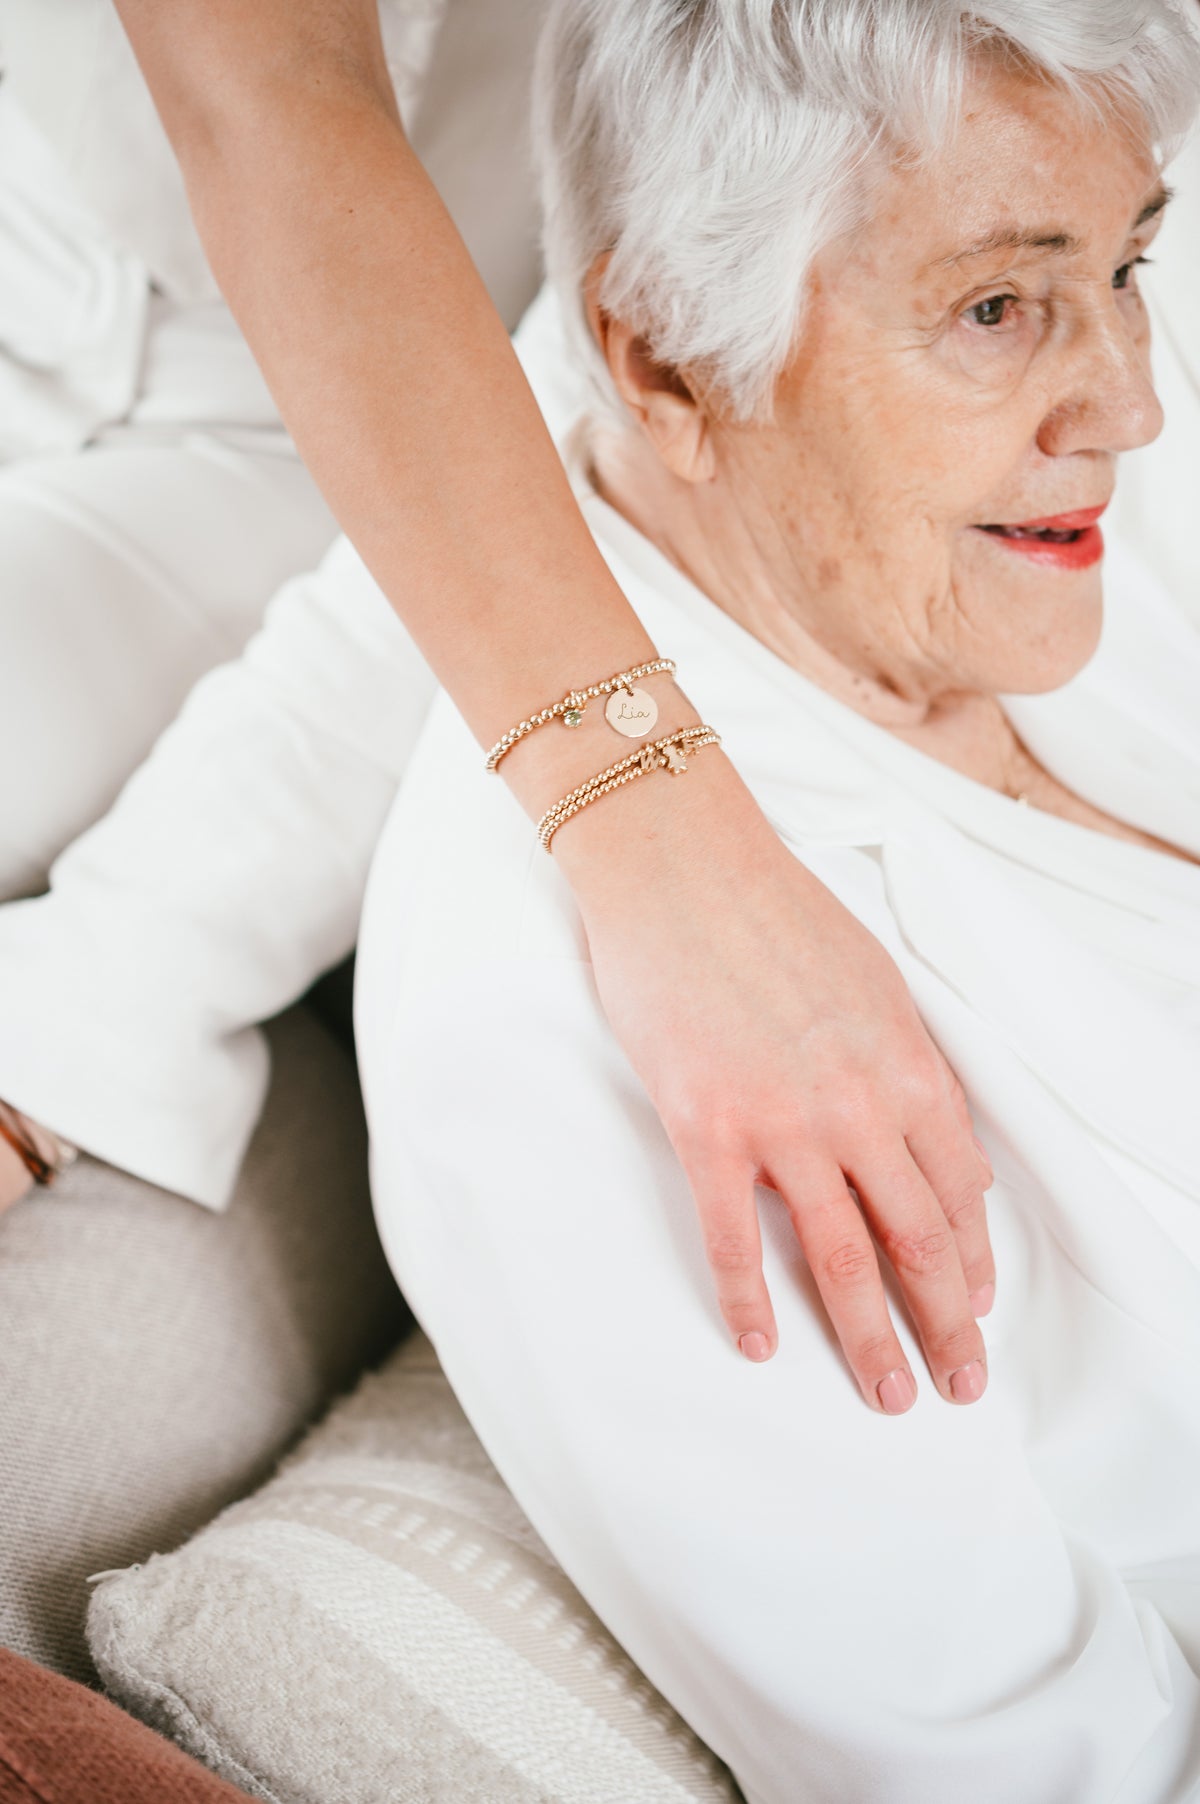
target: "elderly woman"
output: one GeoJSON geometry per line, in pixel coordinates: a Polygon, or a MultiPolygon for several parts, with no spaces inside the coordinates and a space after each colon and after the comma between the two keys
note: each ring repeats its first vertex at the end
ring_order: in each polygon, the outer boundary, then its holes
{"type": "MultiPolygon", "coordinates": [[[[751,1803],[1166,1804],[1200,1788],[1200,868],[1200,641],[1152,578],[1101,538],[1119,456],[1158,432],[1139,275],[1166,203],[1160,158],[1189,115],[1199,71],[1188,24],[1166,4],[927,0],[908,5],[557,0],[543,50],[540,105],[550,261],[575,342],[567,361],[598,376],[571,441],[571,472],[596,541],[699,712],[654,714],[655,678],[573,711],[581,802],[636,820],[639,792],[706,782],[700,722],[717,728],[778,833],[889,947],[959,1074],[998,1178],[988,1208],[999,1278],[986,1355],[913,1399],[923,1316],[949,1279],[948,1237],[885,1222],[869,1185],[862,1210],[917,1299],[898,1360],[863,1408],[820,1307],[877,1258],[868,1230],[801,1143],[788,1170],[727,1173],[730,1191],[755,1178],[780,1352],[763,1368],[737,1359],[719,1329],[681,1163],[603,1017],[608,972],[593,966],[568,887],[446,703],[436,711],[377,854],[360,945],[359,1018],[379,1221],[394,1267],[486,1445],[548,1545],[647,1673],[733,1768],[751,1803]],[[587,779],[613,766],[626,782],[589,797],[587,779]],[[792,1229],[777,1191],[813,1204],[792,1229]]],[[[554,366],[553,322],[527,327],[529,367],[554,366]]],[[[506,755],[516,760],[562,726],[558,717],[524,732],[506,755]]],[[[557,853],[578,825],[564,808],[542,830],[557,853]]],[[[701,867],[679,937],[707,907],[701,867]]]]}

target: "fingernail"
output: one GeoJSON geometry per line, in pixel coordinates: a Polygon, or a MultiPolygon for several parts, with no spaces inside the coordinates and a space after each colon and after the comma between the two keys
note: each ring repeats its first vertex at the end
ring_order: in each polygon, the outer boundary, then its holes
{"type": "Polygon", "coordinates": [[[973,1136],[973,1143],[980,1162],[989,1176],[993,1175],[993,1170],[989,1156],[983,1144],[978,1136],[973,1136]]]}
{"type": "Polygon", "coordinates": [[[983,1364],[977,1360],[951,1373],[949,1384],[951,1393],[955,1400],[961,1403],[968,1403],[978,1400],[984,1393],[986,1386],[986,1375],[983,1364]]]}
{"type": "Polygon", "coordinates": [[[754,1362],[762,1362],[770,1358],[770,1345],[766,1336],[760,1332],[750,1332],[742,1335],[738,1343],[741,1353],[748,1359],[754,1362]]]}
{"type": "Polygon", "coordinates": [[[995,1287],[994,1282],[989,1282],[969,1294],[969,1303],[976,1318],[986,1316],[990,1311],[993,1305],[995,1296],[995,1287]]]}
{"type": "Polygon", "coordinates": [[[885,1376],[876,1388],[882,1410],[889,1415],[897,1415],[907,1412],[916,1400],[916,1385],[911,1375],[905,1368],[898,1368],[885,1376]]]}

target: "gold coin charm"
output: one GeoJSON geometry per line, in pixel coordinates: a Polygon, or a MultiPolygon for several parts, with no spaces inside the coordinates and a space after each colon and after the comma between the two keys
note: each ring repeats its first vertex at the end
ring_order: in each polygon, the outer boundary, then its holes
{"type": "Polygon", "coordinates": [[[653,730],[658,718],[658,707],[653,697],[647,691],[637,688],[615,690],[605,705],[606,720],[619,733],[632,739],[643,738],[653,730]]]}

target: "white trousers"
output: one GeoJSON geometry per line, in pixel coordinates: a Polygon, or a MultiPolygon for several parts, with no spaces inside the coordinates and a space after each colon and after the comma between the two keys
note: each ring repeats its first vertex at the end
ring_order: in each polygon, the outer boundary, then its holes
{"type": "Polygon", "coordinates": [[[268,599],[285,578],[318,562],[336,528],[316,489],[282,432],[243,433],[240,443],[192,428],[117,432],[81,453],[10,463],[0,473],[0,900],[41,890],[56,854],[105,811],[205,671],[237,655],[262,619],[268,599]]]}

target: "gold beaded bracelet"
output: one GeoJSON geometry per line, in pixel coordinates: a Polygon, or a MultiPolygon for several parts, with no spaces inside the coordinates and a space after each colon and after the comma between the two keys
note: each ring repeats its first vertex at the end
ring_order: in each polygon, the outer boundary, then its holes
{"type": "Polygon", "coordinates": [[[605,794],[658,769],[667,769],[674,775],[687,773],[687,757],[708,745],[721,745],[720,737],[712,728],[703,725],[680,729],[641,748],[589,779],[547,810],[539,822],[537,831],[540,843],[549,852],[554,833],[568,820],[605,794]]]}
{"type": "Polygon", "coordinates": [[[652,730],[658,715],[657,703],[646,692],[633,690],[636,680],[660,673],[674,674],[677,665],[670,659],[657,659],[624,671],[581,690],[573,690],[556,703],[520,722],[500,739],[487,755],[486,768],[494,772],[508,751],[531,732],[557,718],[571,729],[582,724],[588,700],[603,695],[610,698],[605,710],[609,724],[626,737],[641,738],[652,730]],[[618,701],[618,691],[626,699],[618,701]]]}

